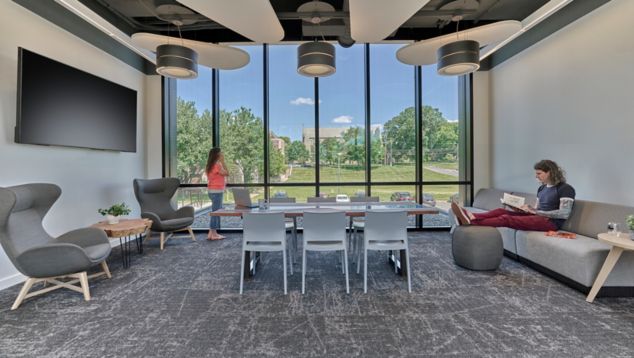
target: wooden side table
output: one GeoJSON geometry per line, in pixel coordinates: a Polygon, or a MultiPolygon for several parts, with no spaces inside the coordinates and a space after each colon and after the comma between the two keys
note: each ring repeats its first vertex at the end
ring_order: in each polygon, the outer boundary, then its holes
{"type": "Polygon", "coordinates": [[[106,221],[102,221],[92,225],[92,227],[98,228],[103,230],[109,238],[114,239],[119,238],[122,255],[123,268],[128,268],[130,265],[130,243],[134,235],[138,252],[142,254],[143,250],[142,234],[148,232],[152,224],[152,221],[148,219],[120,219],[120,222],[116,224],[110,224],[106,221]]]}
{"type": "Polygon", "coordinates": [[[612,247],[608,254],[604,263],[586,299],[587,302],[593,302],[601,287],[602,287],[610,273],[620,257],[623,251],[628,250],[634,250],[634,242],[629,234],[622,233],[618,236],[610,233],[602,233],[598,235],[599,241],[612,245],[612,247]]]}

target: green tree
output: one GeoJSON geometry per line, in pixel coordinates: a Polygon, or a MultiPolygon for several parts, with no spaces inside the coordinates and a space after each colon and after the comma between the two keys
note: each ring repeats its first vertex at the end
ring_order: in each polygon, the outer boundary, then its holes
{"type": "Polygon", "coordinates": [[[306,163],[309,159],[309,153],[304,144],[298,140],[292,142],[286,147],[287,155],[287,160],[291,163],[306,163]]]}
{"type": "Polygon", "coordinates": [[[430,106],[423,106],[423,152],[425,161],[440,161],[445,160],[445,154],[449,151],[454,151],[458,144],[457,127],[457,122],[453,125],[445,119],[439,110],[430,106]],[[451,133],[455,130],[455,136],[451,133]]]}
{"type": "Polygon", "coordinates": [[[177,175],[181,182],[185,183],[200,182],[205,169],[208,153],[212,145],[212,127],[211,114],[207,109],[199,116],[193,101],[186,101],[179,97],[177,100],[177,105],[176,109],[177,113],[177,140],[176,144],[177,164],[177,175]]]}
{"type": "Polygon", "coordinates": [[[343,145],[339,139],[331,137],[323,140],[320,144],[320,159],[329,165],[335,165],[337,162],[339,154],[343,152],[343,145]]]}
{"type": "Polygon", "coordinates": [[[235,182],[243,182],[248,183],[260,181],[260,177],[263,172],[263,162],[262,158],[263,148],[263,126],[262,119],[255,116],[250,109],[242,107],[234,111],[228,112],[221,109],[220,118],[220,141],[222,149],[225,155],[230,174],[230,181],[235,182]]]}
{"type": "Polygon", "coordinates": [[[364,147],[364,133],[359,126],[354,126],[347,129],[343,134],[343,139],[344,143],[343,152],[344,157],[341,159],[348,162],[355,162],[357,166],[363,165],[364,161],[365,152],[364,147]]]}
{"type": "Polygon", "coordinates": [[[269,165],[270,177],[275,178],[285,173],[287,165],[286,164],[286,159],[284,153],[279,149],[275,147],[269,142],[270,153],[269,151],[270,157],[269,165]]]}
{"type": "Polygon", "coordinates": [[[385,148],[389,165],[395,162],[410,162],[415,160],[415,112],[414,107],[409,107],[404,110],[395,117],[386,122],[384,126],[383,136],[383,140],[385,148]]]}

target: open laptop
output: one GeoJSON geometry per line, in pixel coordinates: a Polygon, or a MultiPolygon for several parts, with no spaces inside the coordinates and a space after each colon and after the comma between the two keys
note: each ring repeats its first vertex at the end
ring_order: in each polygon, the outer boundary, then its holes
{"type": "Polygon", "coordinates": [[[248,189],[244,188],[233,188],[232,191],[234,197],[235,205],[237,206],[251,208],[257,207],[258,205],[252,203],[248,189]]]}

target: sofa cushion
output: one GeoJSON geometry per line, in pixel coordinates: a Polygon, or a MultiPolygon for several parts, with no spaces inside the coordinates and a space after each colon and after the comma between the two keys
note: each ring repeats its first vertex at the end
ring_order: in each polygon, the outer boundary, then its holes
{"type": "Polygon", "coordinates": [[[596,238],[599,233],[607,231],[607,222],[618,222],[622,231],[626,231],[625,219],[627,215],[634,214],[634,208],[624,206],[602,203],[580,200],[575,200],[570,218],[563,225],[562,230],[569,231],[591,237],[596,238]]]}
{"type": "Polygon", "coordinates": [[[495,189],[488,189],[484,188],[479,190],[474,199],[472,206],[476,208],[487,210],[491,210],[503,207],[500,200],[505,192],[506,191],[495,189]]]}
{"type": "MultiPolygon", "coordinates": [[[[520,256],[560,274],[588,287],[592,286],[606,258],[611,246],[593,238],[578,234],[576,239],[568,239],[546,236],[544,232],[528,231],[517,231],[516,236],[517,254],[520,256]]],[[[625,251],[608,277],[604,286],[634,286],[634,251],[625,251]]]]}

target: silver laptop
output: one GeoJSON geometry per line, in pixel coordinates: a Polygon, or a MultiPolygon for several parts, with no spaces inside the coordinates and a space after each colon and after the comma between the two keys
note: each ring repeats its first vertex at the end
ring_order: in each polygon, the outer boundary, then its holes
{"type": "Polygon", "coordinates": [[[258,205],[252,203],[248,189],[244,188],[233,188],[232,190],[234,198],[235,204],[237,206],[251,208],[257,207],[258,205]]]}

